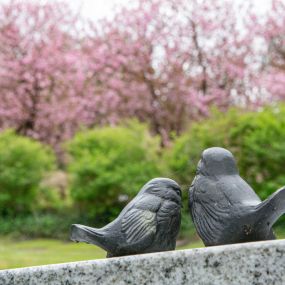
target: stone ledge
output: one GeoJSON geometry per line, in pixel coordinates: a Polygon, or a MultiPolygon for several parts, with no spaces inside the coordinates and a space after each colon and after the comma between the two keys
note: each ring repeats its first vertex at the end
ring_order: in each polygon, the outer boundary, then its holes
{"type": "Polygon", "coordinates": [[[0,285],[64,285],[129,284],[211,284],[285,284],[285,240],[271,241],[231,245],[197,249],[166,252],[100,260],[69,263],[34,267],[0,271],[0,285]]]}

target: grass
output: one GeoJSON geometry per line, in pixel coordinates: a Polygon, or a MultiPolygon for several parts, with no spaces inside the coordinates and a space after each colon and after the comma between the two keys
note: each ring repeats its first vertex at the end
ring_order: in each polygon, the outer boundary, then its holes
{"type": "Polygon", "coordinates": [[[0,269],[14,268],[56,263],[60,263],[83,260],[105,258],[105,252],[99,248],[94,246],[90,246],[86,244],[80,243],[63,242],[63,241],[48,239],[40,239],[24,241],[17,241],[4,238],[0,238],[0,269]]]}
{"type": "MultiPolygon", "coordinates": [[[[24,241],[17,241],[2,237],[0,240],[0,269],[9,269],[14,268],[49,264],[70,262],[83,260],[98,259],[105,258],[106,254],[103,250],[95,246],[82,243],[75,243],[49,239],[40,239],[24,241]]],[[[179,249],[194,248],[203,246],[202,242],[198,241],[176,248],[179,249]]]]}
{"type": "MultiPolygon", "coordinates": [[[[105,251],[95,246],[82,243],[74,243],[51,239],[40,239],[21,241],[13,240],[9,238],[0,237],[0,269],[6,269],[31,266],[69,262],[85,260],[105,258],[106,254],[105,251]]],[[[199,240],[182,246],[178,246],[177,249],[185,249],[203,247],[203,243],[199,240]]],[[[285,238],[285,228],[280,227],[274,231],[276,232],[278,238],[285,238]]]]}

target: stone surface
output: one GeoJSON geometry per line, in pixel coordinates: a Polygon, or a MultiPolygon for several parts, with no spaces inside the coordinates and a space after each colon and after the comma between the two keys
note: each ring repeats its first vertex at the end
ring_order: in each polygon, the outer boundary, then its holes
{"type": "Polygon", "coordinates": [[[0,285],[39,285],[43,284],[62,285],[117,284],[208,284],[244,284],[285,284],[285,240],[239,244],[196,249],[124,257],[93,261],[88,261],[64,264],[35,267],[0,271],[0,285]]]}

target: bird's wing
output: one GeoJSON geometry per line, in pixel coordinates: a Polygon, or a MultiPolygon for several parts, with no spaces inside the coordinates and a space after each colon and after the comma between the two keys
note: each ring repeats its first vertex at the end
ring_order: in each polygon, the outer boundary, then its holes
{"type": "Polygon", "coordinates": [[[123,233],[125,233],[127,241],[129,245],[140,242],[144,243],[146,247],[153,241],[156,232],[157,224],[157,219],[156,214],[159,209],[161,205],[162,200],[158,197],[153,195],[142,195],[136,197],[131,207],[127,209],[122,218],[121,228],[123,233]]]}
{"type": "Polygon", "coordinates": [[[189,205],[192,218],[197,230],[205,245],[213,245],[217,240],[223,233],[224,226],[223,222],[229,213],[229,207],[225,207],[223,194],[217,189],[215,184],[208,181],[198,181],[195,179],[190,187],[189,192],[189,205]]]}
{"type": "Polygon", "coordinates": [[[172,240],[176,240],[177,235],[179,231],[181,220],[181,206],[174,202],[167,200],[162,205],[157,214],[157,218],[158,224],[162,226],[162,228],[168,229],[168,232],[165,234],[170,235],[170,236],[172,240]]]}
{"type": "Polygon", "coordinates": [[[150,238],[155,235],[157,223],[156,220],[156,213],[148,210],[134,208],[125,213],[125,214],[122,221],[122,231],[126,234],[127,242],[130,244],[136,243],[141,241],[147,238],[150,238]]]}

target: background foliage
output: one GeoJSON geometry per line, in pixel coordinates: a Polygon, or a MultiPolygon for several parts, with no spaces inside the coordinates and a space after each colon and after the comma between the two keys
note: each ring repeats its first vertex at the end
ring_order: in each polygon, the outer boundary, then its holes
{"type": "Polygon", "coordinates": [[[250,1],[212,0],[149,0],[146,6],[145,0],[133,0],[123,7],[117,7],[111,17],[99,21],[87,20],[69,7],[68,1],[28,1],[10,0],[0,4],[0,129],[13,128],[19,134],[32,137],[52,146],[60,161],[62,153],[61,143],[70,138],[83,127],[90,128],[101,125],[114,125],[128,118],[135,118],[148,124],[152,132],[160,136],[164,145],[169,143],[173,134],[179,135],[186,129],[189,122],[194,122],[208,116],[213,105],[223,112],[232,106],[236,106],[256,110],[265,104],[284,100],[284,78],[285,61],[284,50],[285,4],[284,0],[269,0],[267,10],[263,13],[250,1]]]}
{"type": "Polygon", "coordinates": [[[162,148],[158,137],[151,136],[146,125],[133,121],[127,122],[115,127],[102,127],[80,132],[64,146],[67,150],[66,169],[62,171],[68,178],[62,195],[55,183],[51,185],[45,181],[48,173],[52,176],[58,172],[53,172],[55,159],[50,150],[38,143],[9,131],[2,133],[0,141],[3,154],[0,155],[1,208],[0,233],[5,234],[11,233],[32,237],[54,237],[67,238],[69,225],[73,223],[82,223],[99,226],[112,220],[148,180],[160,176],[172,177],[181,185],[183,190],[184,208],[181,237],[189,237],[195,233],[188,212],[188,190],[196,171],[196,167],[202,152],[206,148],[216,146],[224,147],[232,151],[237,160],[241,176],[250,184],[261,198],[265,198],[285,184],[284,166],[285,154],[285,105],[269,106],[258,112],[246,112],[235,107],[222,114],[216,110],[212,111],[211,118],[192,124],[186,132],[174,140],[172,146],[162,148]],[[18,215],[11,220],[4,217],[8,214],[18,215]]]}
{"type": "MultiPolygon", "coordinates": [[[[283,170],[285,158],[285,146],[284,142],[285,136],[285,110],[284,105],[266,107],[263,111],[257,112],[245,112],[239,109],[231,109],[225,114],[214,111],[213,116],[209,119],[192,125],[189,130],[175,141],[169,157],[169,166],[175,178],[188,191],[189,186],[195,175],[197,165],[203,150],[210,147],[219,146],[229,149],[234,155],[237,161],[241,176],[249,183],[260,197],[264,199],[285,184],[285,175],[283,170]]],[[[184,197],[185,205],[188,205],[186,194],[184,197]]]]}
{"type": "Polygon", "coordinates": [[[81,212],[86,213],[93,217],[99,214],[104,214],[110,216],[110,218],[117,214],[125,203],[131,199],[147,181],[162,174],[162,169],[159,159],[160,143],[158,137],[152,137],[149,132],[146,126],[133,121],[121,126],[98,128],[77,134],[72,141],[68,143],[68,152],[71,156],[68,166],[68,170],[72,177],[71,188],[71,195],[81,212]]]}
{"type": "Polygon", "coordinates": [[[37,209],[37,197],[41,182],[45,175],[55,167],[55,157],[52,151],[46,146],[41,145],[40,143],[29,138],[18,136],[12,131],[5,131],[0,134],[0,214],[5,215],[13,215],[27,213],[37,209]]]}
{"type": "Polygon", "coordinates": [[[98,21],[88,20],[70,8],[67,1],[29,1],[11,0],[0,3],[0,234],[17,234],[27,237],[66,237],[69,224],[75,221],[98,226],[112,219],[148,180],[156,176],[166,176],[176,179],[184,189],[183,231],[190,230],[191,224],[187,211],[187,191],[193,177],[202,151],[210,146],[223,146],[232,151],[237,159],[241,174],[263,199],[285,183],[284,166],[285,150],[284,139],[285,109],[282,104],[285,98],[285,4],[284,0],[268,0],[268,10],[261,12],[252,1],[212,0],[132,0],[127,6],[115,8],[112,17],[98,21]]]}
{"type": "Polygon", "coordinates": [[[218,146],[224,147],[230,150],[236,158],[240,171],[240,175],[246,179],[249,183],[263,199],[273,192],[279,187],[285,184],[285,177],[283,170],[285,155],[285,145],[284,141],[285,137],[285,109],[283,104],[278,106],[268,107],[259,112],[245,112],[238,109],[232,109],[225,114],[214,112],[212,118],[192,125],[189,130],[175,141],[171,155],[170,166],[175,176],[180,183],[186,185],[190,184],[195,174],[197,164],[204,149],[209,147],[218,146]]]}

